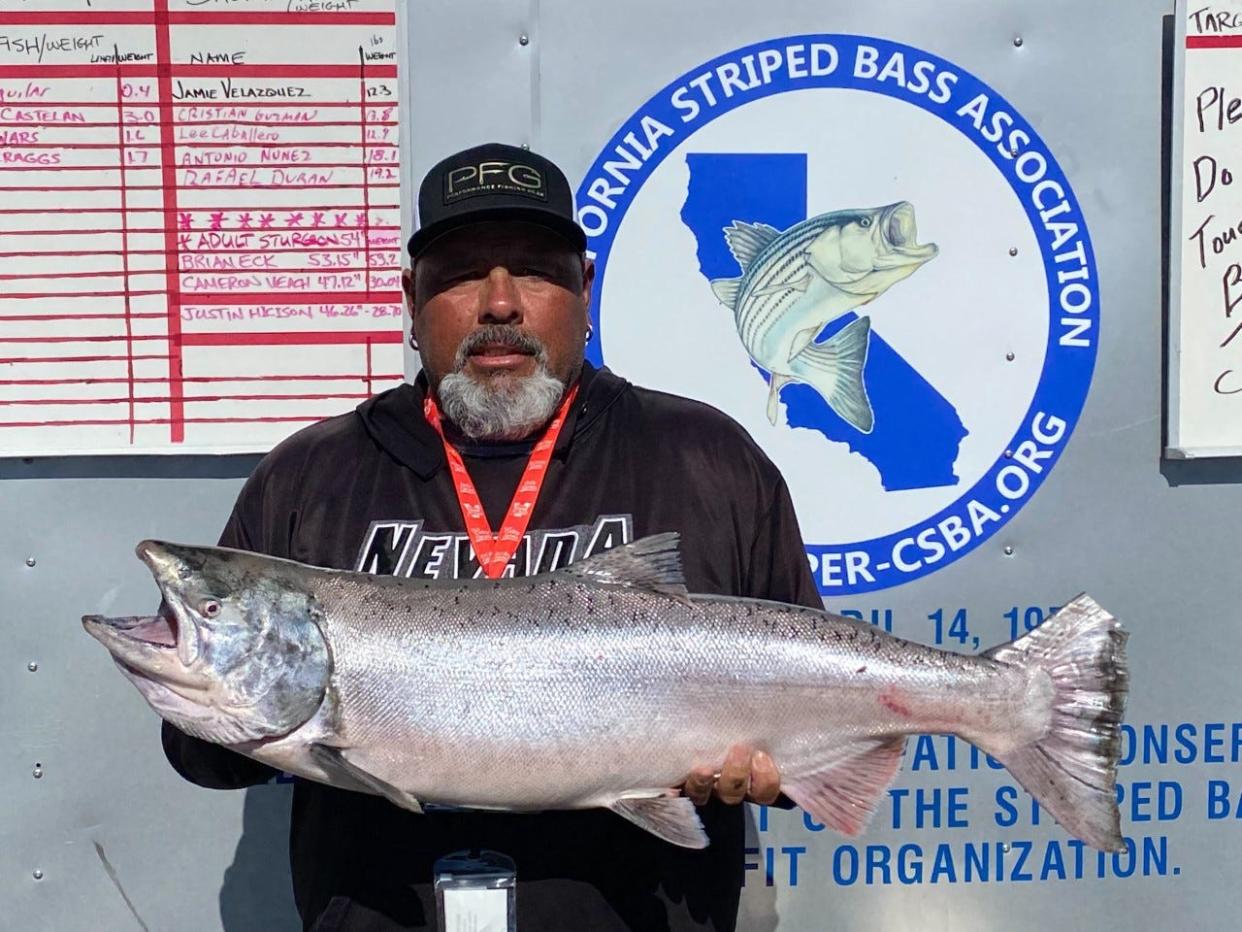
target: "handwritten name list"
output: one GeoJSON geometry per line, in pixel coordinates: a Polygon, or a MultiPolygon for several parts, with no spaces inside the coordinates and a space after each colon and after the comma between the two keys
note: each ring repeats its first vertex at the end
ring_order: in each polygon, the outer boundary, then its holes
{"type": "Polygon", "coordinates": [[[363,398],[402,379],[398,114],[395,0],[100,0],[65,2],[0,2],[0,454],[261,451],[308,423],[348,410],[363,398]]]}

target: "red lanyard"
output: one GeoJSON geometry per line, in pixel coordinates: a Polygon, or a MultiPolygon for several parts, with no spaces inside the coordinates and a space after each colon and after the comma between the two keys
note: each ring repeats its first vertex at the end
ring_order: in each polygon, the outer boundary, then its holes
{"type": "Polygon", "coordinates": [[[541,439],[535,444],[498,535],[493,532],[484,512],[483,506],[459,452],[445,437],[438,405],[429,393],[424,403],[424,416],[441,437],[466,528],[480,566],[488,578],[499,579],[513,556],[524,534],[544,480],[553,449],[578,389],[577,383],[567,393],[541,439]]]}

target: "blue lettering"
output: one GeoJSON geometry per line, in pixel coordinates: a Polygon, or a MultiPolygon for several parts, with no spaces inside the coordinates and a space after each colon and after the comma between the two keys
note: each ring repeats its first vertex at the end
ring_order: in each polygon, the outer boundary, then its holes
{"type": "Polygon", "coordinates": [[[915,751],[910,768],[912,772],[921,770],[925,767],[933,772],[939,769],[933,736],[929,735],[921,735],[917,738],[915,751]]]}
{"type": "Polygon", "coordinates": [[[1133,875],[1135,868],[1135,846],[1133,840],[1125,837],[1125,851],[1113,853],[1112,858],[1113,873],[1119,877],[1125,878],[1133,875]],[[1125,858],[1122,862],[1123,853],[1125,858]]]}
{"type": "Polygon", "coordinates": [[[979,843],[967,842],[965,846],[965,863],[964,878],[967,883],[975,881],[985,882],[989,880],[990,874],[990,856],[991,846],[987,843],[979,843]]]}
{"type": "Polygon", "coordinates": [[[1208,790],[1207,809],[1207,819],[1214,820],[1228,818],[1231,812],[1230,799],[1230,787],[1228,782],[1223,780],[1209,780],[1207,786],[1208,790]]]}
{"type": "Polygon", "coordinates": [[[938,883],[943,878],[950,883],[957,883],[956,870],[950,847],[947,843],[941,843],[937,848],[930,879],[931,884],[938,883]]]}
{"type": "Polygon", "coordinates": [[[1224,743],[1222,733],[1224,729],[1224,723],[1209,723],[1204,725],[1204,752],[1203,759],[1205,763],[1223,763],[1225,758],[1218,750],[1224,743]]]}
{"type": "Polygon", "coordinates": [[[905,885],[921,883],[922,879],[922,863],[921,859],[922,851],[918,845],[912,844],[905,844],[898,851],[898,877],[900,882],[905,885]]]}
{"type": "Polygon", "coordinates": [[[789,871],[788,880],[789,886],[797,886],[798,882],[798,857],[806,853],[807,849],[805,846],[782,846],[781,851],[789,860],[789,871]]]}
{"type": "Polygon", "coordinates": [[[890,849],[884,845],[868,845],[867,850],[867,884],[871,885],[877,882],[875,878],[878,872],[882,877],[882,883],[891,884],[890,860],[890,849]]]}
{"type": "Polygon", "coordinates": [[[1164,835],[1157,838],[1143,837],[1143,875],[1148,876],[1154,874],[1162,876],[1168,874],[1168,839],[1164,835]]]}
{"type": "Polygon", "coordinates": [[[1175,730],[1175,739],[1179,746],[1179,750],[1175,751],[1174,757],[1180,763],[1185,764],[1194,762],[1196,757],[1196,748],[1193,740],[1196,734],[1196,726],[1191,723],[1181,723],[1175,730]]]}
{"type": "Polygon", "coordinates": [[[838,885],[845,886],[853,885],[857,880],[859,872],[859,858],[857,849],[850,845],[841,845],[835,850],[833,858],[833,879],[838,885]]]}
{"type": "Polygon", "coordinates": [[[1018,816],[1016,808],[1011,802],[1017,797],[1016,787],[1004,785],[997,788],[995,796],[998,808],[993,818],[997,825],[1003,827],[1010,827],[1016,824],[1018,816]]]}
{"type": "Polygon", "coordinates": [[[909,794],[909,790],[905,788],[895,787],[888,791],[893,803],[892,828],[899,829],[902,827],[901,822],[901,803],[909,794]]]}
{"type": "Polygon", "coordinates": [[[1048,843],[1040,873],[1040,881],[1047,881],[1054,873],[1057,879],[1066,880],[1065,868],[1060,846],[1057,841],[1053,840],[1048,843]]]}
{"type": "Polygon", "coordinates": [[[966,828],[968,823],[965,817],[965,813],[967,806],[967,787],[954,787],[948,789],[947,828],[966,828]]]}
{"type": "Polygon", "coordinates": [[[1024,868],[1033,846],[1031,841],[1014,841],[1011,845],[1013,851],[1017,852],[1018,859],[1009,876],[1011,880],[1018,882],[1032,881],[1034,879],[1032,874],[1024,868]]]}

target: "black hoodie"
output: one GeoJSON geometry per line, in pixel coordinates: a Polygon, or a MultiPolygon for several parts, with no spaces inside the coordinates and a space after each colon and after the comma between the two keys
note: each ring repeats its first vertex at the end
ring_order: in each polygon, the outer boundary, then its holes
{"type": "MultiPolygon", "coordinates": [[[[500,850],[516,860],[518,923],[522,932],[733,930],[743,878],[743,807],[712,802],[700,812],[712,843],[702,852],[673,847],[606,810],[513,814],[458,811],[407,812],[382,799],[298,779],[294,788],[290,848],[295,899],[306,928],[364,930],[435,929],[430,865],[446,852],[473,847],[500,850]]],[[[613,545],[662,531],[680,531],[684,572],[690,591],[769,599],[820,607],[786,485],[775,467],[738,424],[708,405],[641,388],[587,364],[578,396],[559,438],[526,536],[512,562],[518,575],[554,568],[613,545]]],[[[381,393],[352,412],[304,429],[274,448],[248,480],[223,533],[221,544],[328,567],[446,578],[477,573],[439,437],[421,414],[426,382],[418,381],[381,393]]],[[[276,771],[224,748],[185,735],[165,723],[162,736],[167,757],[182,777],[207,787],[236,788],[268,781],[276,771]]],[[[527,461],[531,443],[474,445],[458,443],[493,529],[499,526],[527,461]]]]}

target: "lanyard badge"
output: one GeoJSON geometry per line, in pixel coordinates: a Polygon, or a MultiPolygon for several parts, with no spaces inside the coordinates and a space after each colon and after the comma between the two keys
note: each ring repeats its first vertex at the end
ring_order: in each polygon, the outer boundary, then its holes
{"type": "Polygon", "coordinates": [[[564,422],[579,389],[576,383],[566,394],[544,433],[534,447],[498,534],[493,531],[487,519],[480,499],[459,452],[445,437],[441,414],[434,398],[429,393],[424,402],[424,414],[441,438],[466,529],[481,568],[488,578],[498,579],[513,556],[525,532],[545,478],[549,461],[564,422]]]}

